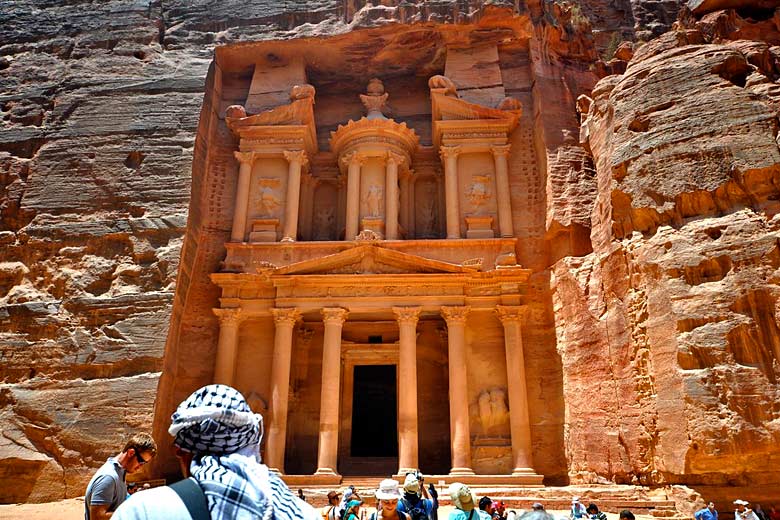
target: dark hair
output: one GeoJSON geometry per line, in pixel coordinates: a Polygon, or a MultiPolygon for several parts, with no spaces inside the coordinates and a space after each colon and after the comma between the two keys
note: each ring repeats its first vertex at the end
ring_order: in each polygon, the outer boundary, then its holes
{"type": "Polygon", "coordinates": [[[122,451],[123,453],[128,451],[130,448],[134,449],[136,456],[140,453],[150,453],[155,456],[157,451],[157,446],[152,436],[146,433],[137,433],[130,438],[126,443],[122,451]]]}
{"type": "Polygon", "coordinates": [[[633,513],[629,510],[622,510],[619,515],[619,518],[622,519],[631,520],[635,520],[635,517],[633,513]]]}
{"type": "Polygon", "coordinates": [[[589,503],[589,504],[586,509],[586,512],[591,513],[589,512],[594,511],[598,514],[599,510],[595,503],[589,503]]]}
{"type": "Polygon", "coordinates": [[[480,499],[478,503],[479,509],[484,510],[489,507],[490,507],[492,503],[492,499],[486,496],[485,496],[480,499]]]}

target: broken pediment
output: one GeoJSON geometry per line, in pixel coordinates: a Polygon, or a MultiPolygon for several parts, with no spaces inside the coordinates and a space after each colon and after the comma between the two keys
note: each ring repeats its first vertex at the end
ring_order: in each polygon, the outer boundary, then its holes
{"type": "Polygon", "coordinates": [[[334,254],[290,264],[275,271],[275,275],[334,274],[422,274],[471,273],[476,271],[476,267],[459,265],[392,250],[376,245],[362,245],[334,254]]]}

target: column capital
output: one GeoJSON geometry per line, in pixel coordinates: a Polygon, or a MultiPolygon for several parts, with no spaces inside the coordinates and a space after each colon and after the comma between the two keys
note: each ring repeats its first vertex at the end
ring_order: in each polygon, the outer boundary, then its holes
{"type": "Polygon", "coordinates": [[[512,306],[496,305],[495,311],[500,321],[504,324],[512,322],[521,322],[524,320],[527,310],[527,305],[517,306],[512,306]]]}
{"type": "Polygon", "coordinates": [[[254,152],[246,152],[234,151],[234,158],[241,163],[246,163],[251,166],[254,162],[257,154],[254,152]]]}
{"type": "Polygon", "coordinates": [[[341,156],[340,160],[343,165],[348,166],[352,164],[357,164],[361,166],[365,163],[366,157],[362,154],[356,151],[354,151],[341,156]]]}
{"type": "Polygon", "coordinates": [[[465,323],[471,308],[470,306],[441,306],[441,314],[447,323],[465,323]]]}
{"type": "Polygon", "coordinates": [[[450,157],[457,157],[461,152],[461,146],[457,145],[449,145],[445,146],[440,146],[439,151],[440,156],[443,160],[450,157]]]}
{"type": "Polygon", "coordinates": [[[510,144],[505,144],[503,145],[495,145],[491,146],[491,151],[494,157],[499,157],[503,156],[505,157],[509,155],[511,146],[510,144]]]}
{"type": "Polygon", "coordinates": [[[283,154],[286,160],[291,163],[296,161],[300,163],[303,168],[308,162],[308,156],[304,150],[284,150],[283,154]]]}
{"type": "Polygon", "coordinates": [[[276,325],[284,324],[294,326],[297,321],[301,319],[301,313],[299,309],[293,307],[291,308],[271,308],[270,310],[273,316],[276,325]]]}
{"type": "Polygon", "coordinates": [[[238,326],[247,316],[242,313],[242,309],[240,308],[213,308],[212,311],[218,318],[221,326],[238,326]]]}
{"type": "Polygon", "coordinates": [[[390,151],[388,151],[386,155],[386,160],[388,164],[393,163],[399,167],[399,168],[404,166],[406,162],[406,158],[404,155],[400,154],[390,151]]]}
{"type": "Polygon", "coordinates": [[[349,310],[339,307],[326,307],[321,309],[321,313],[323,317],[323,322],[326,324],[334,324],[343,325],[349,313],[349,310]]]}
{"type": "Polygon", "coordinates": [[[396,319],[400,324],[404,323],[408,323],[416,325],[419,319],[422,308],[418,306],[414,307],[392,307],[392,310],[396,317],[396,319]]]}

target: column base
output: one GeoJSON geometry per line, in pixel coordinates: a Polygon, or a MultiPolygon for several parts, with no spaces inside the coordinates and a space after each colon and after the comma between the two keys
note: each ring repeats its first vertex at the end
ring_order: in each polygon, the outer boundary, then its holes
{"type": "Polygon", "coordinates": [[[512,475],[515,476],[533,476],[537,475],[535,471],[531,468],[527,467],[517,467],[519,468],[514,468],[512,471],[512,475]]]}
{"type": "Polygon", "coordinates": [[[456,468],[452,468],[449,474],[451,476],[470,476],[475,475],[473,469],[465,467],[460,467],[456,468]]]}
{"type": "Polygon", "coordinates": [[[338,475],[336,471],[330,468],[318,468],[314,474],[315,475],[324,475],[333,476],[338,475]]]}
{"type": "Polygon", "coordinates": [[[322,474],[316,473],[313,475],[282,475],[282,478],[289,487],[293,487],[320,486],[331,486],[340,484],[342,481],[342,476],[336,473],[330,474],[322,474]]]}
{"type": "Polygon", "coordinates": [[[282,242],[288,243],[295,242],[295,239],[291,237],[285,236],[279,241],[282,242]]]}
{"type": "Polygon", "coordinates": [[[405,478],[405,477],[408,473],[412,473],[418,471],[418,468],[399,468],[397,472],[394,476],[394,477],[398,477],[405,478]]]}

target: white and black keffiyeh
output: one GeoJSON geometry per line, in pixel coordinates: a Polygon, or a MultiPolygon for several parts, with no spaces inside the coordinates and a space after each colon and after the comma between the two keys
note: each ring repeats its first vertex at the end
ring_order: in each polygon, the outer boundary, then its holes
{"type": "Polygon", "coordinates": [[[317,515],[312,508],[297,498],[277,476],[271,473],[259,460],[259,446],[263,431],[262,417],[252,412],[242,395],[233,388],[223,385],[208,385],[196,391],[180,405],[172,416],[172,424],[168,432],[175,437],[174,444],[194,455],[190,468],[192,475],[198,482],[206,496],[212,520],[234,519],[291,520],[310,520],[317,515]]]}

